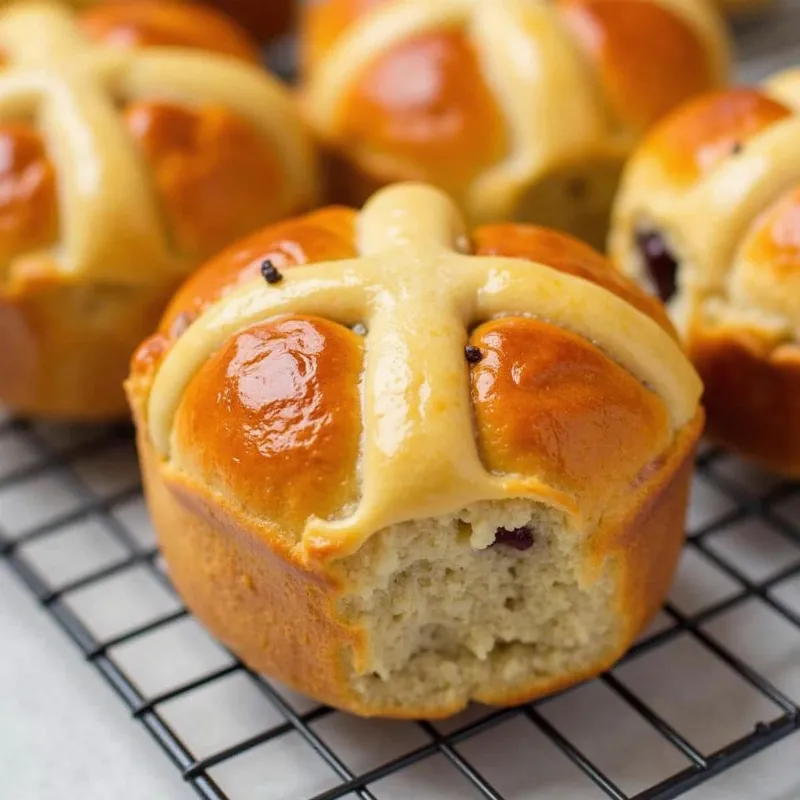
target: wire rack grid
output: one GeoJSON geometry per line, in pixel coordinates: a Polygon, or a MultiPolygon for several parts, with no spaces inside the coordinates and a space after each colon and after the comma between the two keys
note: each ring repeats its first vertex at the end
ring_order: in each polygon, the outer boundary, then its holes
{"type": "Polygon", "coordinates": [[[447,723],[390,723],[364,721],[313,703],[250,671],[203,632],[172,592],[144,511],[130,432],[127,428],[70,430],[8,419],[0,423],[0,554],[168,755],[200,797],[302,800],[425,798],[492,798],[587,797],[646,800],[675,798],[800,729],[800,485],[781,482],[751,470],[718,450],[706,450],[698,461],[689,535],[675,590],[659,619],[618,667],[596,681],[546,700],[512,709],[473,708],[447,723]]]}

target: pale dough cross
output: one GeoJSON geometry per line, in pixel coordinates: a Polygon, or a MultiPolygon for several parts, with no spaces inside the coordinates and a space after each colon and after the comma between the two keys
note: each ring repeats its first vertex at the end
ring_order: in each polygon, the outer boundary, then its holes
{"type": "Polygon", "coordinates": [[[260,278],[232,292],[205,311],[174,345],[156,376],[149,402],[149,429],[160,455],[168,457],[174,416],[191,379],[214,352],[240,330],[282,315],[317,315],[349,326],[364,322],[367,332],[363,393],[364,432],[361,465],[362,500],[353,515],[340,521],[309,520],[304,536],[304,543],[319,552],[329,546],[342,553],[357,549],[370,534],[398,521],[451,514],[475,501],[527,497],[569,510],[570,498],[532,478],[489,474],[480,461],[473,430],[468,367],[464,352],[469,330],[484,320],[511,315],[536,317],[580,334],[601,348],[664,399],[675,431],[693,419],[701,391],[700,381],[673,338],[651,319],[610,292],[590,282],[523,259],[469,256],[466,229],[453,202],[439,191],[426,186],[412,184],[390,187],[377,194],[360,214],[357,231],[359,258],[287,268],[280,284],[268,285],[260,278]]]}
{"type": "Polygon", "coordinates": [[[8,65],[0,73],[0,121],[34,121],[40,129],[57,172],[62,238],[53,252],[42,254],[63,273],[84,280],[118,284],[146,283],[185,273],[187,261],[172,249],[149,171],[124,123],[120,108],[136,100],[160,100],[194,106],[209,104],[222,106],[250,123],[276,152],[287,170],[278,215],[292,212],[299,197],[312,196],[310,156],[305,145],[291,136],[292,128],[282,123],[291,104],[284,92],[256,68],[224,56],[182,48],[154,47],[126,50],[92,43],[82,32],[77,16],[67,8],[46,2],[22,4],[0,12],[0,45],[8,65]]]}

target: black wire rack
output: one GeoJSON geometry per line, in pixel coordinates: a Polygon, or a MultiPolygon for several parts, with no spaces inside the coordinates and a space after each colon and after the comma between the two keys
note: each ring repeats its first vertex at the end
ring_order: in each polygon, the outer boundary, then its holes
{"type": "Polygon", "coordinates": [[[0,555],[178,767],[184,779],[203,798],[265,797],[292,800],[380,799],[414,797],[547,798],[550,781],[570,790],[563,797],[667,800],[678,796],[800,730],[800,675],[785,665],[800,665],[800,485],[781,482],[753,472],[718,450],[706,450],[698,461],[689,535],[675,593],[654,627],[611,673],[557,697],[511,709],[473,708],[449,722],[390,723],[359,720],[308,701],[250,671],[203,633],[171,589],[144,512],[130,432],[127,428],[73,431],[7,419],[0,423],[0,555]],[[674,673],[676,657],[691,674],[719,672],[710,695],[674,673]],[[516,770],[515,786],[509,786],[509,759],[533,759],[536,751],[546,754],[542,763],[516,770]],[[625,716],[638,732],[623,737],[608,767],[608,748],[625,716]],[[758,643],[748,642],[741,614],[757,615],[758,643]],[[449,772],[459,789],[438,790],[442,773],[449,772]],[[710,739],[697,720],[704,715],[717,723],[710,739]],[[653,685],[669,686],[670,697],[648,697],[653,685]],[[692,709],[680,724],[673,711],[681,706],[692,709]],[[630,774],[620,764],[649,765],[630,774]],[[186,713],[194,698],[201,698],[200,709],[186,713]],[[143,642],[149,643],[144,653],[134,654],[143,642]],[[602,720],[603,733],[590,721],[602,720]]]}

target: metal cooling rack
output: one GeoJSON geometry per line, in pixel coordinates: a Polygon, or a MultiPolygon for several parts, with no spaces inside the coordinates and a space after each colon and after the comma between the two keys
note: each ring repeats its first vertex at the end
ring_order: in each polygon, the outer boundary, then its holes
{"type": "Polygon", "coordinates": [[[131,434],[126,428],[71,430],[10,420],[0,422],[0,554],[159,744],[201,797],[217,798],[275,797],[290,800],[370,799],[421,797],[539,798],[554,781],[571,797],[659,800],[673,799],[800,729],[800,485],[775,481],[712,449],[698,460],[689,537],[675,590],[660,619],[618,667],[596,681],[543,701],[504,711],[476,707],[446,723],[392,723],[363,721],[315,704],[251,672],[205,634],[179,602],[161,565],[140,492],[131,434]],[[518,769],[509,786],[512,760],[531,765],[518,769]]]}

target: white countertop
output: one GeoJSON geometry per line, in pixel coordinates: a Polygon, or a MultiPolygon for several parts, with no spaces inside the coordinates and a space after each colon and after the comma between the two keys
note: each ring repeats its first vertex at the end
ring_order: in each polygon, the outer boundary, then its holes
{"type": "Polygon", "coordinates": [[[78,800],[188,800],[196,796],[142,728],[131,720],[130,714],[113,692],[83,660],[77,648],[60,632],[1,560],[0,563],[0,796],[8,800],[78,800]]]}

